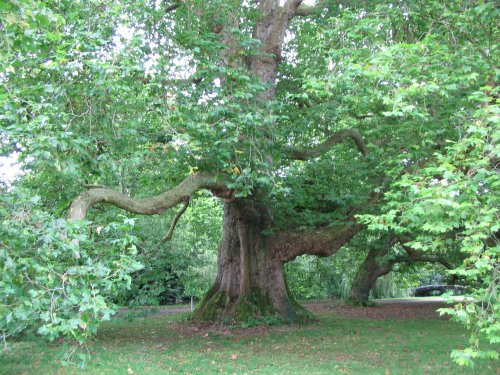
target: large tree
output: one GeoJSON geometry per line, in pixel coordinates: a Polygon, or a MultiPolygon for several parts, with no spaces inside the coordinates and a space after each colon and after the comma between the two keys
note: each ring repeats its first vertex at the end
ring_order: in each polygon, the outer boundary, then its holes
{"type": "Polygon", "coordinates": [[[157,215],[187,201],[205,188],[224,201],[223,237],[219,249],[217,278],[194,316],[201,320],[236,319],[275,314],[293,322],[308,315],[289,295],[282,266],[301,255],[331,256],[364,227],[355,221],[355,215],[373,210],[392,181],[433,161],[432,153],[446,145],[446,139],[458,139],[471,111],[479,105],[466,96],[494,78],[496,29],[489,26],[495,7],[487,2],[452,1],[445,4],[383,1],[319,1],[309,6],[299,0],[225,1],[115,1],[95,0],[83,2],[49,1],[43,4],[29,1],[10,2],[0,8],[5,13],[2,71],[4,109],[2,143],[7,152],[18,149],[27,167],[38,173],[27,177],[24,185],[44,191],[47,206],[60,213],[68,209],[70,220],[100,220],[104,215],[91,208],[103,202],[135,214],[157,215]]]}
{"type": "MultiPolygon", "coordinates": [[[[231,154],[242,153],[238,161],[229,156],[229,163],[235,163],[233,176],[221,171],[207,169],[190,175],[172,189],[154,197],[135,199],[114,190],[105,188],[95,188],[79,196],[70,207],[69,218],[73,220],[84,219],[89,208],[98,203],[109,203],[138,214],[159,214],[189,198],[199,189],[208,189],[225,200],[224,209],[223,236],[218,255],[218,272],[215,281],[195,315],[198,319],[211,320],[232,317],[238,320],[245,320],[258,315],[277,314],[291,322],[304,318],[303,311],[288,293],[282,265],[303,254],[326,256],[331,255],[354,236],[361,227],[352,223],[298,232],[293,230],[268,233],[273,225],[273,216],[270,209],[268,181],[264,181],[263,186],[243,187],[247,191],[241,192],[234,174],[251,173],[252,169],[259,168],[258,174],[275,175],[287,160],[307,160],[319,157],[344,140],[352,138],[362,153],[366,155],[367,149],[360,134],[352,129],[339,130],[318,144],[307,148],[291,147],[276,137],[278,121],[273,121],[264,127],[258,121],[270,121],[267,111],[277,111],[271,103],[276,100],[278,69],[283,56],[285,38],[292,18],[311,14],[320,9],[300,7],[302,1],[288,1],[281,5],[279,1],[261,1],[246,8],[238,2],[229,2],[200,7],[196,2],[190,6],[196,9],[196,23],[205,25],[204,33],[212,31],[211,36],[221,43],[216,64],[223,71],[229,70],[236,72],[236,77],[211,75],[207,78],[212,83],[219,78],[222,91],[232,91],[244,76],[262,86],[255,93],[247,92],[248,98],[231,97],[231,106],[243,105],[252,101],[252,112],[260,114],[247,128],[242,124],[236,123],[242,130],[230,149],[231,154]],[[245,53],[240,39],[251,41],[256,45],[251,52],[245,53]],[[251,127],[263,127],[260,137],[251,139],[251,127]],[[251,10],[256,11],[255,16],[245,24],[240,20],[251,10]],[[217,10],[225,14],[224,18],[212,18],[217,10]],[[263,157],[251,156],[252,148],[263,157]],[[249,165],[242,170],[240,166],[242,162],[249,165]],[[279,152],[278,161],[274,156],[279,152]]],[[[224,117],[218,116],[214,122],[220,121],[226,126],[230,126],[225,117],[235,117],[241,122],[241,116],[236,109],[225,109],[224,117]]],[[[185,4],[180,3],[171,5],[168,11],[176,11],[185,4]]],[[[348,222],[353,217],[346,214],[345,218],[348,222]]],[[[208,60],[213,64],[213,56],[207,56],[208,60]]]]}

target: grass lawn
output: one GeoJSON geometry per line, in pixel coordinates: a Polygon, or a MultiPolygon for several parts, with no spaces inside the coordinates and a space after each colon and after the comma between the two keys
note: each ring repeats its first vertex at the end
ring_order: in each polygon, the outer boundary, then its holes
{"type": "Polygon", "coordinates": [[[243,330],[203,326],[181,322],[187,314],[162,315],[137,319],[131,322],[121,319],[115,319],[103,325],[96,340],[89,346],[92,358],[83,371],[73,366],[63,368],[56,359],[61,346],[57,344],[45,344],[36,338],[12,344],[9,350],[0,360],[0,374],[160,374],[181,373],[185,374],[224,373],[293,374],[500,374],[499,362],[491,362],[476,366],[473,370],[457,366],[449,358],[450,351],[454,348],[466,346],[467,334],[463,327],[456,323],[424,316],[418,317],[391,317],[378,307],[345,309],[340,312],[317,303],[321,308],[315,310],[319,321],[302,326],[259,327],[243,330]],[[371,312],[363,317],[364,311],[371,312]]]}

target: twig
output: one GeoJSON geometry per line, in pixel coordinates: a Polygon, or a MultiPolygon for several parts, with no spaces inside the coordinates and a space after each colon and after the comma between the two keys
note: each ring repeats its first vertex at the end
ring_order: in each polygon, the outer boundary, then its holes
{"type": "Polygon", "coordinates": [[[165,237],[162,238],[156,247],[158,248],[160,246],[167,241],[169,241],[172,237],[175,228],[178,221],[183,214],[187,209],[189,204],[190,198],[189,196],[185,196],[184,199],[183,206],[176,214],[165,237]]]}

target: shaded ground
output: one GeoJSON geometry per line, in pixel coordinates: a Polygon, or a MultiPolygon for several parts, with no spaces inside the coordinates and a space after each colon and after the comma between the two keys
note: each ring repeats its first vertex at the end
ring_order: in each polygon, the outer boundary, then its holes
{"type": "MultiPolygon", "coordinates": [[[[314,313],[318,314],[329,313],[345,317],[351,317],[373,319],[394,319],[415,318],[446,319],[446,316],[441,316],[435,311],[439,308],[447,306],[443,298],[428,298],[397,299],[375,300],[376,307],[367,307],[349,306],[338,300],[317,300],[303,302],[302,305],[314,313]]],[[[128,313],[137,317],[184,313],[191,312],[190,306],[160,306],[158,307],[147,307],[131,309],[124,308],[119,310],[118,317],[126,317],[128,313]]]]}
{"type": "MultiPolygon", "coordinates": [[[[375,307],[367,307],[349,306],[338,300],[302,301],[302,305],[315,314],[325,314],[333,317],[359,319],[381,320],[400,319],[422,319],[447,320],[447,316],[441,316],[435,311],[439,308],[447,306],[443,299],[437,298],[414,298],[408,299],[377,300],[375,307]]],[[[296,329],[296,327],[287,325],[279,327],[263,325],[242,328],[238,327],[231,327],[225,324],[215,324],[184,321],[179,323],[172,323],[173,328],[182,337],[207,337],[213,334],[223,337],[247,337],[263,335],[273,332],[284,332],[296,329]]],[[[132,310],[122,309],[119,313],[119,317],[126,317],[128,313],[135,318],[141,318],[182,313],[187,313],[191,311],[189,306],[162,306],[153,308],[141,308],[132,310]]]]}
{"type": "Polygon", "coordinates": [[[160,306],[156,307],[139,307],[131,309],[127,308],[123,308],[119,309],[117,317],[125,317],[129,314],[140,316],[149,316],[170,314],[174,314],[190,312],[191,310],[189,306],[160,306]]]}
{"type": "Polygon", "coordinates": [[[307,308],[314,313],[318,314],[329,313],[340,316],[350,318],[383,319],[449,319],[445,316],[441,316],[435,311],[439,308],[448,306],[443,300],[437,299],[428,299],[423,298],[419,299],[383,300],[375,301],[376,307],[366,307],[348,306],[339,301],[315,301],[303,303],[307,308]]]}
{"type": "Polygon", "coordinates": [[[189,307],[162,307],[155,309],[137,309],[121,313],[143,314],[131,319],[114,319],[103,324],[95,340],[90,341],[87,348],[91,356],[84,371],[79,369],[77,359],[69,367],[62,367],[60,359],[64,349],[59,342],[47,343],[36,337],[28,337],[24,340],[15,342],[0,360],[0,375],[26,375],[145,374],[152,375],[175,374],[329,374],[420,375],[424,374],[483,375],[499,375],[498,362],[477,363],[474,369],[460,367],[450,360],[451,349],[467,347],[469,334],[459,323],[440,319],[433,310],[444,305],[435,299],[427,299],[423,301],[405,300],[378,301],[378,308],[350,307],[334,301],[309,301],[304,304],[316,314],[318,320],[309,324],[274,327],[262,326],[245,329],[223,325],[196,324],[185,320],[188,315],[175,313],[182,309],[190,311],[189,307]]]}

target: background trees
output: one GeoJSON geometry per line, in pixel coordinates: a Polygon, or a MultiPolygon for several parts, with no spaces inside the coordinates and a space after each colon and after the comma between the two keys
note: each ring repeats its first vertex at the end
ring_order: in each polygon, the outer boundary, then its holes
{"type": "MultiPolygon", "coordinates": [[[[355,220],[355,214],[366,214],[362,222],[379,231],[392,230],[411,248],[430,256],[463,249],[468,257],[462,273],[478,282],[478,298],[488,298],[483,310],[470,303],[458,314],[479,330],[486,330],[494,342],[498,338],[497,251],[497,144],[498,8],[488,1],[412,2],[320,2],[313,8],[299,1],[275,2],[201,1],[179,2],[50,1],[42,3],[27,0],[2,3],[1,76],[1,144],[4,155],[17,151],[28,172],[19,185],[39,199],[35,223],[31,216],[18,222],[47,232],[53,219],[65,216],[72,200],[91,185],[110,186],[123,195],[142,198],[173,191],[170,203],[159,208],[156,201],[148,201],[148,213],[159,212],[175,204],[204,186],[226,200],[225,229],[219,260],[219,276],[198,317],[214,319],[226,316],[241,318],[272,313],[296,320],[302,312],[288,295],[283,276],[283,264],[302,254],[331,255],[365,227],[355,220]],[[190,190],[171,190],[184,181],[190,190]],[[357,128],[369,150],[368,156],[360,136],[350,129],[357,128]],[[259,268],[276,278],[264,280],[259,268]]],[[[128,230],[133,220],[137,223],[134,241],[121,244],[133,254],[136,245],[147,268],[135,275],[148,288],[148,273],[158,266],[154,248],[166,233],[148,233],[149,219],[119,217],[121,210],[90,210],[85,227],[74,231],[71,223],[58,225],[55,248],[63,248],[70,266],[84,262],[74,253],[91,239],[111,263],[115,253],[105,246],[118,238],[103,230],[108,227],[128,230]]],[[[2,256],[3,267],[19,272],[10,261],[22,245],[9,240],[2,256]]],[[[108,190],[91,189],[79,202],[93,195],[109,202],[108,190]]],[[[127,263],[113,264],[125,273],[137,270],[127,263]]],[[[13,207],[4,213],[9,226],[16,222],[10,211],[21,210],[13,207]]],[[[10,302],[4,306],[5,327],[12,311],[10,302]]],[[[35,244],[34,252],[45,248],[33,239],[23,243],[35,244]]],[[[207,216],[206,224],[218,224],[218,220],[207,216]]],[[[469,350],[464,362],[478,354],[469,350]]],[[[182,258],[172,255],[172,264],[182,258]]]]}

